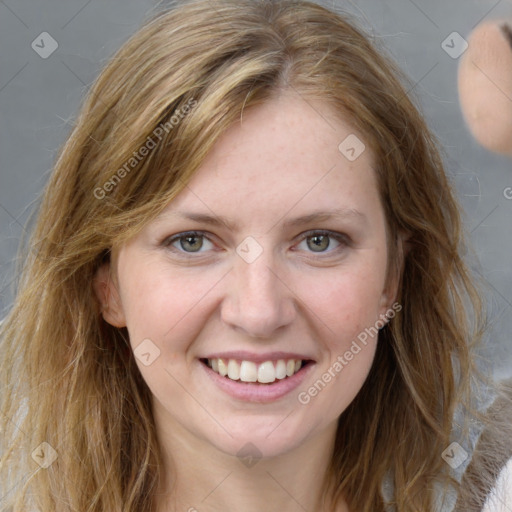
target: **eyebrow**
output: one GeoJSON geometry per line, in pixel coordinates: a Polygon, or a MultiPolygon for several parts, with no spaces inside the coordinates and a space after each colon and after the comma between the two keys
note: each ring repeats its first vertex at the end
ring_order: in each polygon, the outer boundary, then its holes
{"type": "MultiPolygon", "coordinates": [[[[367,223],[368,219],[363,213],[355,209],[349,208],[341,208],[330,210],[316,210],[309,214],[286,220],[283,224],[284,228],[296,227],[301,225],[310,224],[314,222],[323,222],[334,219],[351,220],[355,220],[360,222],[367,223]]],[[[201,213],[182,211],[171,211],[161,216],[164,217],[177,217],[218,227],[224,227],[234,232],[238,228],[238,224],[223,217],[201,213]]]]}

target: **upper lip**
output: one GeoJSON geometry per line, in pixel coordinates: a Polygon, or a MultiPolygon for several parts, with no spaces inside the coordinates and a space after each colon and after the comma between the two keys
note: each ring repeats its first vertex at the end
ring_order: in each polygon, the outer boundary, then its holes
{"type": "Polygon", "coordinates": [[[310,356],[293,352],[276,351],[264,353],[260,353],[260,354],[247,351],[229,351],[225,352],[220,352],[211,354],[201,358],[202,359],[218,359],[229,360],[229,359],[250,361],[259,364],[267,361],[288,360],[294,359],[295,360],[314,360],[310,356]]]}

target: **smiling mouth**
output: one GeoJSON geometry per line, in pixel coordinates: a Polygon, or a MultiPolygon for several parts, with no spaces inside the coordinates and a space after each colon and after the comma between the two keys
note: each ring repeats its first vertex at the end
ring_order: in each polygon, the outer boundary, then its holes
{"type": "Polygon", "coordinates": [[[248,383],[271,384],[277,381],[281,381],[293,376],[308,364],[313,362],[309,360],[286,359],[280,359],[276,361],[268,361],[258,364],[251,361],[230,359],[224,359],[216,358],[214,359],[200,359],[201,362],[218,374],[230,380],[248,383]]]}

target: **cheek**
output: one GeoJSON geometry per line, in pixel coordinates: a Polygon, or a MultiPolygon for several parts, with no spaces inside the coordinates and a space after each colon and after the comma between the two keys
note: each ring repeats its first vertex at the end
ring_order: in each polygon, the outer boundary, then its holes
{"type": "Polygon", "coordinates": [[[327,357],[322,362],[315,379],[308,387],[300,390],[299,402],[308,408],[307,422],[314,426],[319,421],[324,424],[334,421],[352,402],[362,387],[370,371],[375,354],[378,338],[378,324],[382,287],[383,283],[380,277],[367,272],[364,278],[356,272],[331,277],[328,281],[329,285],[326,293],[317,292],[310,297],[312,307],[320,320],[322,336],[321,343],[327,357]]]}
{"type": "MultiPolygon", "coordinates": [[[[379,318],[382,302],[384,283],[384,267],[381,272],[377,271],[371,271],[369,267],[359,269],[349,268],[326,273],[320,280],[310,277],[303,281],[300,294],[305,304],[314,312],[316,316],[339,343],[345,342],[376,322],[379,318]]],[[[378,269],[380,265],[376,264],[373,269],[378,269]]]]}
{"type": "Polygon", "coordinates": [[[203,277],[191,278],[184,273],[172,273],[161,267],[148,265],[137,270],[125,284],[123,288],[127,327],[131,346],[134,353],[136,363],[144,380],[159,403],[167,404],[166,409],[178,411],[188,409],[190,405],[180,383],[189,378],[190,363],[187,359],[187,350],[204,327],[205,319],[212,311],[208,307],[207,291],[212,289],[220,277],[207,274],[203,277]],[[144,360],[143,356],[148,353],[151,355],[144,360]],[[168,400],[172,396],[172,405],[168,400]]]}
{"type": "Polygon", "coordinates": [[[149,338],[163,351],[164,346],[166,357],[172,358],[172,353],[180,351],[189,341],[196,330],[200,330],[201,326],[200,318],[203,313],[203,309],[207,293],[219,279],[209,274],[200,277],[196,273],[193,277],[188,276],[186,272],[172,273],[160,263],[152,264],[148,261],[145,265],[136,267],[137,271],[131,273],[130,277],[125,280],[122,292],[122,300],[131,344],[135,348],[141,340],[149,338]],[[169,338],[173,340],[172,347],[168,342],[169,338]]]}

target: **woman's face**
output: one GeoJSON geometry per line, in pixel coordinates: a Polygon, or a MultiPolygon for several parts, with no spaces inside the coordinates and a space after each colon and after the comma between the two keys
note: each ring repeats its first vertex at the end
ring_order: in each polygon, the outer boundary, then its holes
{"type": "Polygon", "coordinates": [[[116,326],[126,326],[140,372],[153,395],[154,418],[161,432],[186,431],[197,440],[234,455],[250,441],[265,456],[278,455],[332,430],[338,418],[356,396],[369,372],[377,342],[365,329],[383,326],[379,321],[394,301],[394,290],[386,289],[387,250],[384,212],[378,194],[370,150],[362,147],[349,126],[336,119],[325,103],[304,100],[291,93],[244,113],[243,121],[225,132],[184,191],[134,238],[113,252],[112,282],[107,282],[105,267],[99,273],[98,295],[109,295],[105,319],[116,326]],[[292,360],[308,361],[299,368],[292,360]]]}

